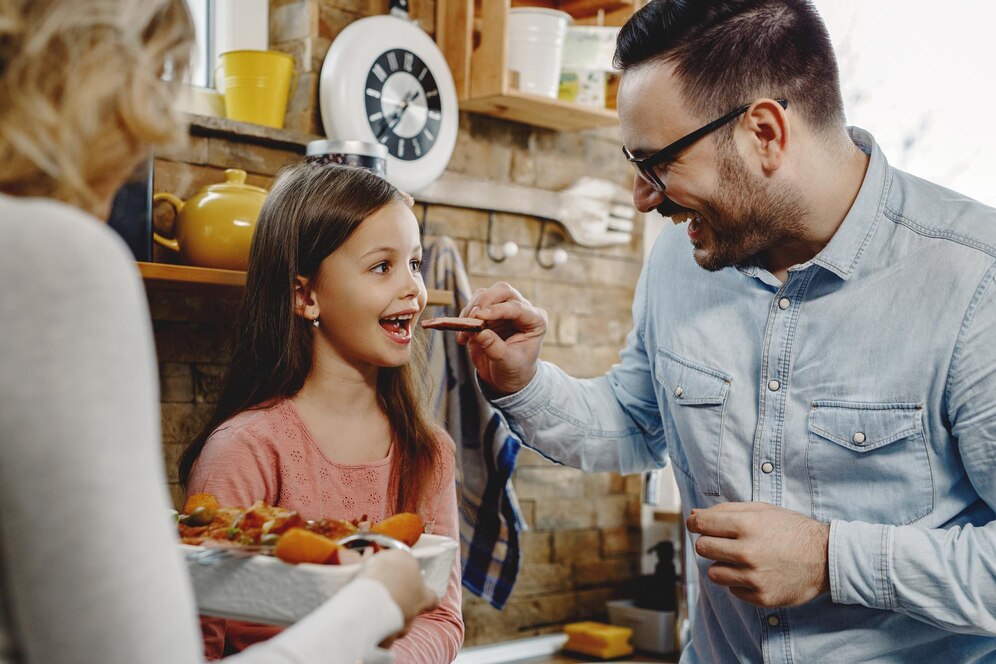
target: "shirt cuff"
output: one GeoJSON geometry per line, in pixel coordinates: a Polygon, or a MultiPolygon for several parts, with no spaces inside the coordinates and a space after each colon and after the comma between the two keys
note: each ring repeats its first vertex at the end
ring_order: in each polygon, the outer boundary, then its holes
{"type": "Polygon", "coordinates": [[[517,392],[500,397],[494,397],[482,382],[482,391],[492,404],[503,411],[513,415],[520,415],[527,416],[539,411],[549,402],[550,386],[550,381],[546,379],[546,375],[549,370],[545,362],[540,362],[532,379],[524,388],[517,392]]]}
{"type": "Polygon", "coordinates": [[[891,565],[895,531],[893,526],[834,520],[831,524],[828,552],[828,561],[832,601],[841,604],[857,604],[881,610],[895,610],[896,600],[891,575],[891,565]]]}

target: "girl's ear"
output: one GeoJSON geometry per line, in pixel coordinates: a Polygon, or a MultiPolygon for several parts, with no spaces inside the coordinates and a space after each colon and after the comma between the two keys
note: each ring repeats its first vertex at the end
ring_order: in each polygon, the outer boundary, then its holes
{"type": "Polygon", "coordinates": [[[299,275],[294,278],[294,311],[296,315],[311,320],[315,319],[319,314],[317,303],[314,298],[309,279],[299,275]]]}

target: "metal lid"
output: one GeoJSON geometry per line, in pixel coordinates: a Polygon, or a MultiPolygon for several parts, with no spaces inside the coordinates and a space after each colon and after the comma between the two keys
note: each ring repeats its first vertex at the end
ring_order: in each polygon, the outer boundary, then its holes
{"type": "Polygon", "coordinates": [[[379,143],[373,143],[356,140],[328,140],[322,139],[309,142],[306,148],[306,156],[329,154],[348,154],[382,158],[386,159],[388,155],[387,147],[379,143]]]}

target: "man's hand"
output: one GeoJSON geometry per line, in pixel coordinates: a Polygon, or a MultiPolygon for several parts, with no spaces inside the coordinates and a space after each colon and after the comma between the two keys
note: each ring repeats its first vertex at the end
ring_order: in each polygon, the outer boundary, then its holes
{"type": "Polygon", "coordinates": [[[508,283],[498,282],[490,287],[476,291],[461,313],[460,317],[475,317],[489,322],[488,329],[476,333],[457,332],[457,342],[467,346],[472,361],[482,381],[501,396],[519,391],[527,385],[536,373],[542,340],[547,328],[547,315],[545,311],[534,306],[508,283]]]}
{"type": "Polygon", "coordinates": [[[712,582],[729,587],[732,594],[749,603],[769,608],[799,606],[829,590],[828,558],[829,524],[820,523],[799,513],[764,503],[723,503],[707,509],[693,509],[687,523],[688,531],[700,534],[694,545],[697,554],[715,561],[706,573],[712,582]]]}

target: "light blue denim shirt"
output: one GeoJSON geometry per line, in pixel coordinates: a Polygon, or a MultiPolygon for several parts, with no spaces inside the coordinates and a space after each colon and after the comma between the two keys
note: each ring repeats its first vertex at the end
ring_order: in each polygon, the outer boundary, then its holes
{"type": "Polygon", "coordinates": [[[829,562],[831,592],[799,608],[766,610],[744,603],[703,576],[711,561],[697,558],[702,588],[683,662],[996,662],[996,248],[996,210],[890,167],[869,133],[852,128],[851,137],[871,158],[858,198],[829,244],[812,260],[791,269],[784,284],[759,267],[706,272],[694,263],[691,246],[676,233],[664,234],[655,245],[638,284],[633,307],[634,326],[618,364],[604,377],[579,381],[546,362],[526,389],[495,401],[523,440],[551,459],[587,470],[631,473],[672,463],[685,510],[731,501],[764,501],[830,523],[829,562]]]}

